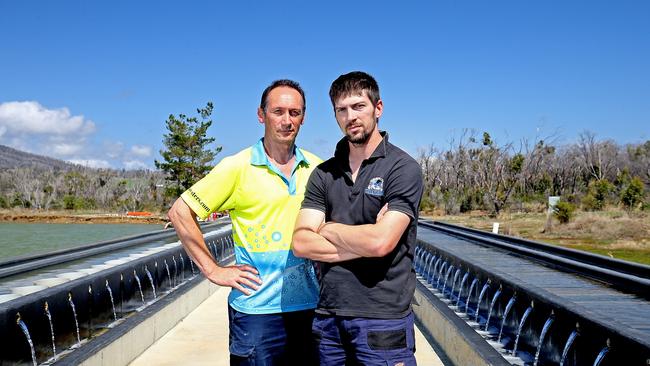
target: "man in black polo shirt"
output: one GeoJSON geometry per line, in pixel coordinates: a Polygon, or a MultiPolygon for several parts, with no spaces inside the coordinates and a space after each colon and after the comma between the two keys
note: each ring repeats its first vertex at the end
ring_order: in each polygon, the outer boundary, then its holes
{"type": "Polygon", "coordinates": [[[377,83],[373,77],[363,72],[351,72],[336,79],[331,86],[330,95],[337,122],[345,136],[337,145],[335,156],[318,166],[310,177],[301,210],[297,219],[292,248],[296,256],[309,258],[321,262],[321,284],[320,299],[312,329],[317,342],[321,365],[415,365],[413,316],[410,305],[415,287],[415,274],[412,268],[419,204],[423,190],[421,171],[417,162],[406,153],[389,142],[387,133],[378,131],[378,120],[384,110],[377,83]]]}

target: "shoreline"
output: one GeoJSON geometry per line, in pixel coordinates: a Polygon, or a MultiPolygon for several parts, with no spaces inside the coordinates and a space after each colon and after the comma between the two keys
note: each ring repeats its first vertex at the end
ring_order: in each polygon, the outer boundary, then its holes
{"type": "Polygon", "coordinates": [[[165,224],[168,220],[160,215],[142,216],[127,216],[124,214],[103,214],[97,213],[81,214],[54,212],[18,212],[6,211],[0,213],[0,223],[37,223],[60,224],[158,224],[165,224]]]}

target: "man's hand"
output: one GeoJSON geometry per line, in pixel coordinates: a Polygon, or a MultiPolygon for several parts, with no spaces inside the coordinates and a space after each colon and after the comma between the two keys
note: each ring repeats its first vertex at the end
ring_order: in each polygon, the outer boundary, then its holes
{"type": "Polygon", "coordinates": [[[240,291],[248,296],[251,295],[251,291],[248,289],[257,290],[262,283],[261,279],[258,276],[259,272],[253,267],[249,265],[234,265],[223,267],[215,266],[213,270],[209,273],[206,273],[206,277],[212,282],[218,285],[231,287],[240,291]]]}
{"type": "Polygon", "coordinates": [[[247,295],[251,294],[250,289],[257,290],[262,282],[258,276],[259,272],[253,267],[249,265],[237,265],[225,267],[220,267],[215,261],[206,245],[198,224],[195,219],[196,215],[186,203],[179,197],[170,210],[168,216],[173,225],[182,244],[204,275],[212,282],[221,286],[228,286],[236,289],[247,295]]]}

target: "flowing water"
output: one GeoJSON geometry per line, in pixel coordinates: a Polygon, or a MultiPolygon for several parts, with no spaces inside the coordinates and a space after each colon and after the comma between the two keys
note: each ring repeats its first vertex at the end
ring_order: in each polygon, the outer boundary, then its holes
{"type": "Polygon", "coordinates": [[[49,307],[47,302],[45,302],[44,306],[44,310],[49,322],[51,336],[52,344],[53,355],[53,359],[56,359],[57,354],[56,353],[56,349],[54,331],[52,318],[51,314],[49,310],[49,307]]]}
{"type": "Polygon", "coordinates": [[[138,287],[142,302],[143,304],[147,303],[145,301],[141,283],[141,281],[135,269],[133,272],[133,273],[138,287]]]}
{"type": "Polygon", "coordinates": [[[38,365],[37,364],[35,353],[34,345],[27,327],[25,323],[21,320],[20,315],[18,315],[17,318],[17,323],[23,332],[30,347],[32,361],[34,366],[38,365]]]}
{"type": "Polygon", "coordinates": [[[144,269],[147,276],[149,280],[153,292],[153,296],[155,300],[157,297],[154,281],[151,273],[148,269],[146,265],[145,265],[144,269]]]}
{"type": "Polygon", "coordinates": [[[500,342],[504,327],[506,323],[508,315],[510,311],[516,300],[516,296],[514,295],[513,295],[507,304],[503,314],[502,317],[502,321],[498,337],[497,342],[500,342]]]}
{"type": "Polygon", "coordinates": [[[116,312],[114,299],[111,287],[110,288],[108,280],[106,280],[105,285],[109,295],[112,307],[113,315],[114,316],[114,320],[117,321],[117,317],[116,312]]]}
{"type": "Polygon", "coordinates": [[[73,313],[76,330],[77,341],[77,345],[81,344],[80,334],[76,309],[75,305],[72,298],[72,296],[69,292],[68,297],[69,303],[71,307],[73,313]]]}
{"type": "Polygon", "coordinates": [[[523,315],[519,323],[519,324],[513,348],[511,354],[516,356],[516,353],[519,340],[526,320],[532,311],[533,310],[532,303],[526,310],[523,315]]]}
{"type": "Polygon", "coordinates": [[[547,333],[554,320],[554,315],[552,312],[550,316],[545,323],[541,332],[540,335],[533,365],[536,366],[538,365],[539,358],[542,347],[547,333]]]}
{"type": "Polygon", "coordinates": [[[501,289],[500,289],[496,291],[490,304],[487,318],[485,326],[485,330],[488,331],[489,326],[492,313],[494,306],[499,297],[501,293],[501,289]]]}
{"type": "Polygon", "coordinates": [[[559,365],[562,366],[564,365],[567,359],[569,352],[570,349],[573,343],[579,334],[577,329],[576,328],[570,335],[564,347],[560,363],[559,365]]]}
{"type": "Polygon", "coordinates": [[[479,320],[480,306],[483,298],[490,286],[490,282],[486,281],[481,291],[477,300],[476,310],[475,317],[475,322],[479,323],[479,320]]]}

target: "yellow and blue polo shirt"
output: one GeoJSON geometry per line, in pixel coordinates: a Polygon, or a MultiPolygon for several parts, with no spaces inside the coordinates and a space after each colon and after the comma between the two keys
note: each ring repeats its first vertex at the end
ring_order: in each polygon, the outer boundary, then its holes
{"type": "Polygon", "coordinates": [[[181,197],[196,214],[204,220],[211,212],[228,210],[232,221],[236,264],[248,264],[256,268],[263,283],[258,290],[248,296],[233,288],[229,296],[229,304],[238,311],[250,314],[262,314],[295,311],[315,308],[318,301],[319,287],[311,261],[294,256],[290,247],[294,226],[311,172],[322,160],[315,155],[295,147],[295,163],[289,180],[269,161],[264,149],[262,138],[256,144],[222,160],[211,172],[183,193],[181,197]]]}

